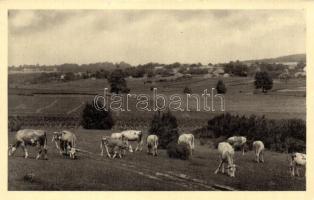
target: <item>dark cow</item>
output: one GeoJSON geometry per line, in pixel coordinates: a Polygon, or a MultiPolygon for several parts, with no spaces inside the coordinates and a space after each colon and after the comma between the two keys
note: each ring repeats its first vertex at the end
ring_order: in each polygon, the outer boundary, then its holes
{"type": "Polygon", "coordinates": [[[26,147],[27,145],[32,146],[37,146],[38,150],[38,155],[37,153],[36,159],[40,158],[42,154],[43,151],[44,153],[44,159],[47,160],[47,136],[45,131],[43,130],[23,129],[25,130],[20,130],[16,133],[15,138],[15,142],[12,146],[12,144],[9,145],[9,156],[11,156],[15,153],[16,149],[20,146],[23,148],[24,152],[24,157],[27,158],[28,156],[28,152],[26,147]]]}

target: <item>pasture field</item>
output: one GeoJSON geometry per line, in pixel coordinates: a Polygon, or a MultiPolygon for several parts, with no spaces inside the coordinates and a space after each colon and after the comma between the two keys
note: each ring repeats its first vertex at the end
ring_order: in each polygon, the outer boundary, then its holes
{"type": "MultiPolygon", "coordinates": [[[[126,191],[142,190],[143,191],[177,191],[181,190],[204,191],[208,191],[217,190],[213,186],[216,184],[228,186],[237,190],[262,191],[275,191],[305,190],[305,177],[290,177],[288,161],[288,155],[284,154],[267,151],[265,153],[265,163],[259,164],[254,162],[254,155],[252,151],[248,152],[243,156],[240,152],[236,152],[235,159],[235,164],[239,166],[236,174],[236,178],[231,178],[223,174],[213,174],[219,162],[219,156],[216,150],[211,149],[207,146],[201,146],[197,140],[195,152],[191,159],[186,161],[168,158],[165,150],[159,150],[159,156],[155,157],[146,154],[146,148],[144,144],[143,152],[127,153],[125,157],[121,159],[117,159],[101,158],[99,155],[100,151],[99,146],[101,136],[108,135],[113,131],[86,130],[82,129],[73,130],[76,134],[78,138],[77,147],[91,153],[78,153],[78,159],[74,160],[63,158],[58,154],[54,144],[51,143],[51,132],[56,129],[52,129],[48,131],[48,156],[49,160],[35,160],[36,153],[33,147],[29,147],[30,158],[25,160],[21,149],[17,150],[16,154],[8,159],[8,189],[12,191],[17,190],[69,190],[126,191]],[[24,178],[26,174],[34,173],[33,179],[24,178]]],[[[9,143],[13,142],[14,133],[9,131],[9,143]]],[[[301,175],[305,172],[301,170],[301,175]]]]}
{"type": "MultiPolygon", "coordinates": [[[[91,102],[96,94],[103,94],[104,88],[109,88],[107,81],[103,79],[95,80],[82,80],[67,82],[55,82],[40,84],[19,84],[9,88],[9,95],[8,99],[10,116],[22,115],[33,116],[58,115],[73,117],[80,117],[85,102],[91,102]]],[[[225,99],[225,111],[229,112],[233,114],[248,115],[254,114],[259,116],[264,115],[268,118],[280,119],[287,118],[306,118],[306,104],[305,79],[291,79],[287,84],[278,80],[274,80],[274,89],[266,94],[254,93],[253,78],[246,78],[232,77],[223,79],[227,88],[227,92],[224,97],[225,99]]],[[[143,79],[128,79],[127,82],[132,94],[148,94],[151,98],[152,94],[151,87],[153,86],[158,89],[157,93],[169,96],[173,94],[179,94],[182,98],[182,108],[187,109],[186,95],[182,93],[184,87],[187,86],[191,88],[193,94],[201,95],[205,89],[211,90],[211,88],[215,88],[218,78],[205,79],[201,77],[193,77],[193,79],[164,82],[157,82],[154,84],[143,84],[143,79]]],[[[180,111],[174,112],[179,121],[181,120],[180,126],[184,126],[185,121],[193,120],[197,121],[193,128],[197,128],[206,124],[207,120],[220,113],[221,102],[219,98],[214,100],[215,111],[196,111],[196,101],[191,98],[188,105],[191,111],[180,111]]],[[[115,119],[121,123],[125,121],[132,123],[139,118],[147,127],[154,112],[135,110],[136,99],[130,98],[130,107],[133,112],[113,112],[115,119]]],[[[203,107],[203,97],[199,106],[203,107]]],[[[149,105],[153,105],[152,100],[149,105]]]]}

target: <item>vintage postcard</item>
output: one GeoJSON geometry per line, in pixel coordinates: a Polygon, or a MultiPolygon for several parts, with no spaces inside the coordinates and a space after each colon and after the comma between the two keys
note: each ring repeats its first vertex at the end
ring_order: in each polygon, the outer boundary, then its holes
{"type": "Polygon", "coordinates": [[[7,120],[3,132],[6,143],[3,153],[7,159],[5,180],[8,192],[21,191],[178,191],[206,191],[209,195],[221,191],[249,191],[258,191],[260,195],[265,191],[302,191],[305,199],[310,191],[309,179],[311,172],[306,159],[310,149],[308,118],[310,114],[307,89],[309,79],[311,28],[311,16],[305,6],[312,3],[285,6],[244,7],[225,7],[197,6],[192,9],[182,6],[166,8],[146,5],[145,9],[121,6],[97,7],[79,8],[67,6],[63,9],[56,5],[17,7],[9,3],[1,11],[6,35],[6,66],[1,66],[6,73],[2,75],[6,81],[6,116],[1,116],[7,120]]]}

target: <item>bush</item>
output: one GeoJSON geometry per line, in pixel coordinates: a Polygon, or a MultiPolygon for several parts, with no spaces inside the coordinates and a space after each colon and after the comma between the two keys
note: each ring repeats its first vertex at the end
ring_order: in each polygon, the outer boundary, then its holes
{"type": "Polygon", "coordinates": [[[176,158],[180,159],[185,160],[189,159],[190,155],[190,150],[187,144],[178,144],[174,142],[172,142],[167,145],[167,153],[170,158],[176,158]]]}
{"type": "Polygon", "coordinates": [[[227,90],[225,85],[223,81],[222,80],[218,80],[216,87],[217,93],[220,94],[225,94],[227,90]]]}
{"type": "Polygon", "coordinates": [[[14,132],[15,132],[21,129],[22,125],[23,125],[22,122],[19,117],[14,117],[10,119],[9,118],[9,123],[8,125],[9,131],[14,132]]]}
{"type": "Polygon", "coordinates": [[[167,112],[162,114],[159,112],[155,114],[151,122],[150,128],[149,131],[150,134],[156,134],[159,138],[159,146],[162,148],[166,148],[168,144],[172,142],[176,142],[179,136],[177,128],[177,122],[176,117],[172,115],[170,111],[167,112]]]}
{"type": "Polygon", "coordinates": [[[106,130],[107,129],[111,129],[114,124],[114,122],[110,111],[108,111],[96,109],[94,105],[87,103],[85,106],[84,110],[83,110],[81,123],[84,129],[102,129],[106,130]]]}
{"type": "MultiPolygon", "coordinates": [[[[229,137],[237,135],[246,136],[248,141],[261,140],[264,142],[266,148],[269,148],[276,151],[287,151],[300,150],[305,149],[306,139],[306,125],[304,120],[298,119],[285,119],[279,120],[267,119],[263,116],[259,117],[252,115],[250,117],[234,115],[227,113],[220,115],[216,116],[208,121],[208,130],[213,131],[215,137],[229,137]]],[[[205,131],[203,134],[207,134],[205,131]]],[[[204,137],[201,134],[200,137],[204,137]]]]}
{"type": "Polygon", "coordinates": [[[190,92],[192,92],[190,88],[186,86],[183,91],[183,93],[190,94],[192,93],[190,92]]]}

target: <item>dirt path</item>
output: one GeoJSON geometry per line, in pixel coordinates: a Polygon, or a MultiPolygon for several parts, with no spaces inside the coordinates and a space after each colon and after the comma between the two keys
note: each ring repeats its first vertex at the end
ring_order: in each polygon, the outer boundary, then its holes
{"type": "Polygon", "coordinates": [[[113,167],[122,170],[128,171],[128,172],[143,176],[150,179],[161,182],[161,184],[174,184],[187,190],[211,191],[216,190],[217,190],[206,182],[206,181],[187,176],[188,175],[171,171],[160,171],[154,170],[149,167],[142,164],[140,165],[136,163],[130,161],[126,161],[122,159],[114,161],[117,162],[113,164],[112,162],[106,162],[106,160],[110,158],[104,158],[104,160],[100,159],[96,159],[100,161],[101,161],[106,165],[111,168],[113,167]]]}
{"type": "Polygon", "coordinates": [[[36,111],[36,113],[40,113],[44,110],[52,107],[58,102],[58,99],[55,100],[51,103],[48,105],[41,108],[38,108],[36,111]]]}

